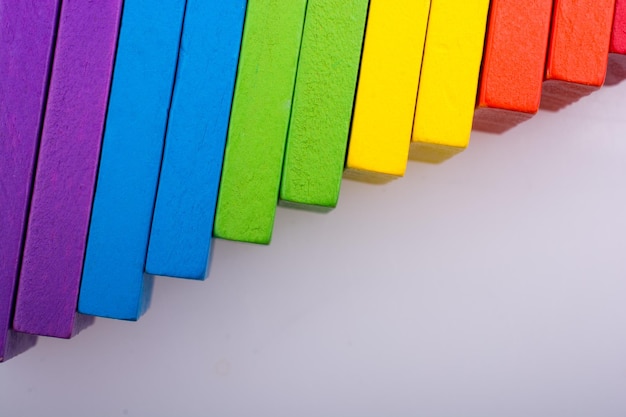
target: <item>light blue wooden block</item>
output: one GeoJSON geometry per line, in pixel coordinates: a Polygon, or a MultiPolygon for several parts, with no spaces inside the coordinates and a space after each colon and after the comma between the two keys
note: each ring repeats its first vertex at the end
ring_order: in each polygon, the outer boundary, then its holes
{"type": "Polygon", "coordinates": [[[145,261],[168,115],[176,68],[186,0],[160,0],[158,4],[151,0],[125,0],[124,7],[99,171],[91,220],[78,308],[81,313],[118,319],[135,320],[148,308],[153,278],[144,275],[145,261]]]}
{"type": "Polygon", "coordinates": [[[181,45],[181,50],[167,136],[147,259],[146,270],[151,274],[193,279],[204,279],[206,275],[217,195],[241,41],[246,4],[246,0],[188,0],[181,45]]]}

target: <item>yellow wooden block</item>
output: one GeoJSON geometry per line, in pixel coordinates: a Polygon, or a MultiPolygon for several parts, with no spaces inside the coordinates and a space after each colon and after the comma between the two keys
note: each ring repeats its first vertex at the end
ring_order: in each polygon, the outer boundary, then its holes
{"type": "Polygon", "coordinates": [[[489,0],[432,0],[431,8],[414,123],[411,154],[411,158],[436,163],[449,158],[467,147],[471,131],[489,7],[489,0]]]}
{"type": "Polygon", "coordinates": [[[413,119],[430,4],[431,0],[371,0],[351,134],[346,166],[346,177],[379,181],[404,175],[409,152],[413,119]]]}

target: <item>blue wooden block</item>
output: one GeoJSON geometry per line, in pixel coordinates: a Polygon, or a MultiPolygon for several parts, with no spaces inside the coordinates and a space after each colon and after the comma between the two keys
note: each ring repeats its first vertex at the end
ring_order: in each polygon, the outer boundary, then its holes
{"type": "Polygon", "coordinates": [[[170,116],[147,259],[146,271],[151,274],[193,279],[205,279],[209,255],[217,195],[241,41],[246,4],[246,0],[188,0],[183,31],[176,83],[170,116]]]}
{"type": "Polygon", "coordinates": [[[185,0],[160,0],[157,6],[153,0],[125,0],[120,34],[91,221],[78,306],[79,311],[86,314],[134,321],[144,312],[149,303],[153,278],[144,275],[145,262],[151,221],[163,149],[163,145],[177,62],[183,18],[186,4],[185,0]]]}

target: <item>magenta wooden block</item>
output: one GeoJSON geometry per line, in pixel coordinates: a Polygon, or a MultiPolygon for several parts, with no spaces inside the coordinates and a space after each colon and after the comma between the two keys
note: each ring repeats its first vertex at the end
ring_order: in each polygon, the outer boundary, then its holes
{"type": "Polygon", "coordinates": [[[13,323],[15,329],[27,333],[68,338],[90,322],[91,318],[76,316],[76,308],[95,182],[122,5],[122,0],[77,1],[67,0],[62,3],[56,47],[34,185],[13,323]]]}
{"type": "Polygon", "coordinates": [[[14,296],[20,264],[23,245],[23,234],[27,217],[34,166],[39,143],[40,128],[49,80],[49,69],[53,51],[59,5],[59,0],[41,0],[36,5],[31,2],[15,1],[0,2],[0,39],[2,43],[0,50],[0,225],[1,234],[0,255],[0,361],[6,360],[33,345],[36,340],[35,336],[12,331],[10,327],[14,304],[14,296]]]}

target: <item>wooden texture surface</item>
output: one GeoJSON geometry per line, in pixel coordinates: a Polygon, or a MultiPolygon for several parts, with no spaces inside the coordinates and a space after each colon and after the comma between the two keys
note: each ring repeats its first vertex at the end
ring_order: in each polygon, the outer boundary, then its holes
{"type": "Polygon", "coordinates": [[[327,209],[335,207],[338,201],[345,160],[349,132],[369,1],[365,0],[309,0],[307,9],[299,61],[279,199],[288,204],[309,205],[327,209]]]}
{"type": "Polygon", "coordinates": [[[147,272],[152,274],[194,279],[205,279],[209,257],[217,196],[242,34],[246,5],[246,0],[188,0],[186,10],[176,82],[169,119],[163,160],[149,245],[146,268],[147,272]]]}
{"type": "Polygon", "coordinates": [[[406,169],[424,44],[431,0],[372,0],[367,23],[362,63],[359,77],[353,121],[346,165],[346,176],[375,181],[395,178],[403,175],[406,169]]]}
{"type": "Polygon", "coordinates": [[[33,336],[10,331],[14,302],[14,296],[18,277],[31,192],[31,188],[39,142],[41,124],[45,107],[59,6],[59,0],[46,0],[38,3],[14,1],[0,3],[0,39],[2,43],[0,50],[0,134],[0,224],[2,242],[0,246],[0,363],[36,343],[33,336]]]}
{"type": "Polygon", "coordinates": [[[479,75],[484,43],[489,0],[433,0],[425,46],[423,66],[417,102],[412,141],[411,157],[418,160],[437,163],[449,158],[468,147],[472,125],[479,75]]]}
{"type": "Polygon", "coordinates": [[[214,236],[226,239],[266,244],[270,242],[278,196],[284,153],[306,5],[306,0],[249,0],[248,5],[230,123],[215,221],[214,236]]]}
{"type": "Polygon", "coordinates": [[[546,61],[547,47],[551,21],[553,0],[491,0],[484,54],[473,127],[478,130],[500,133],[511,128],[535,114],[539,108],[546,61]]]}
{"type": "Polygon", "coordinates": [[[613,22],[615,0],[555,0],[545,79],[541,107],[548,110],[557,110],[580,99],[603,85],[606,75],[609,47],[613,22]]]}
{"type": "Polygon", "coordinates": [[[23,258],[14,322],[14,329],[35,334],[68,338],[84,324],[83,320],[76,320],[76,309],[101,141],[122,4],[121,0],[103,0],[96,2],[66,1],[62,5],[47,107],[44,122],[23,258]]]}
{"type": "Polygon", "coordinates": [[[136,319],[148,308],[154,278],[144,275],[147,246],[162,155],[163,145],[179,47],[185,0],[162,0],[157,8],[152,0],[126,0],[125,2],[101,159],[78,308],[81,313],[130,320],[136,319]]]}
{"type": "Polygon", "coordinates": [[[618,83],[626,79],[626,0],[616,0],[615,10],[609,51],[610,53],[606,80],[606,84],[613,85],[618,83]]]}

